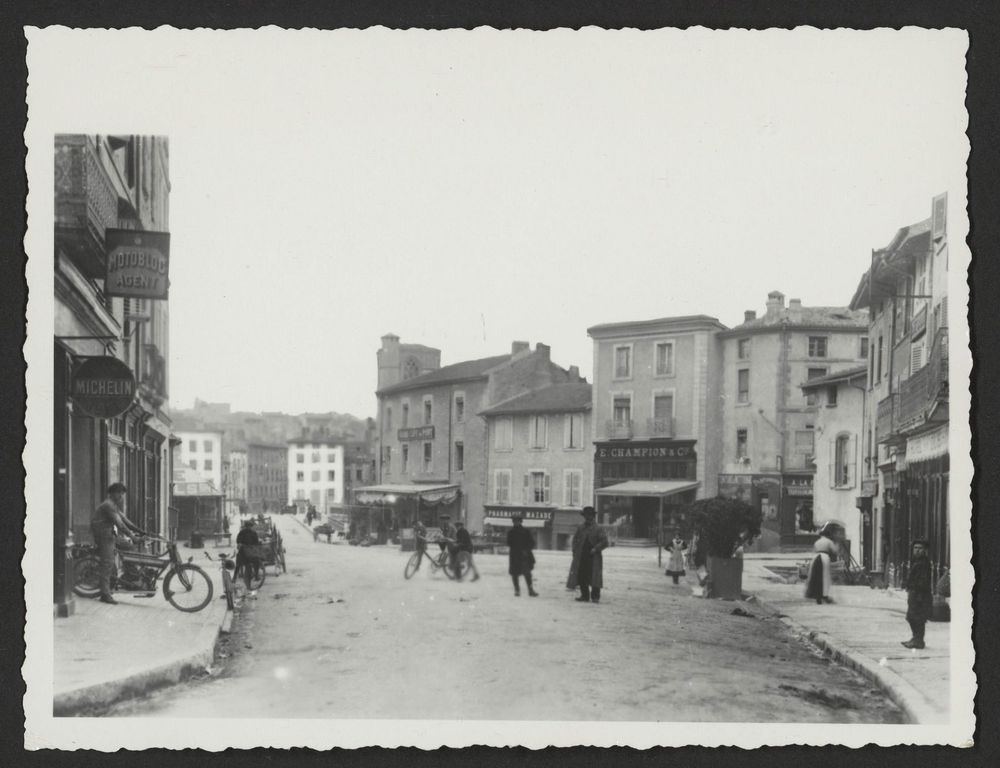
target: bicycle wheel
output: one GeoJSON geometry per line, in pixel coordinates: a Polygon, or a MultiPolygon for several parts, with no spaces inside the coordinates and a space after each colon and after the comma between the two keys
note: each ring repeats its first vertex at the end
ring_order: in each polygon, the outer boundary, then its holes
{"type": "Polygon", "coordinates": [[[92,598],[100,594],[100,560],[95,557],[83,557],[75,561],[73,567],[74,581],[73,592],[82,597],[92,598]]]}
{"type": "Polygon", "coordinates": [[[450,558],[446,563],[445,568],[446,573],[450,579],[461,579],[467,574],[470,568],[469,555],[464,550],[457,553],[454,562],[454,566],[450,558]]]}
{"type": "Polygon", "coordinates": [[[249,588],[252,590],[259,590],[264,583],[266,578],[266,567],[262,561],[254,572],[252,565],[243,565],[244,568],[250,567],[251,573],[249,584],[249,588]]]}
{"type": "Polygon", "coordinates": [[[415,552],[408,560],[404,570],[404,577],[409,580],[419,569],[420,563],[423,555],[419,552],[415,552]]]}
{"type": "Polygon", "coordinates": [[[446,556],[441,566],[448,578],[452,580],[456,579],[457,575],[455,565],[457,565],[460,573],[462,557],[460,552],[453,560],[450,556],[446,556]]]}
{"type": "Polygon", "coordinates": [[[163,595],[176,608],[184,612],[196,612],[201,610],[209,604],[213,595],[214,589],[210,578],[200,567],[186,563],[175,567],[168,572],[163,584],[163,595]]]}

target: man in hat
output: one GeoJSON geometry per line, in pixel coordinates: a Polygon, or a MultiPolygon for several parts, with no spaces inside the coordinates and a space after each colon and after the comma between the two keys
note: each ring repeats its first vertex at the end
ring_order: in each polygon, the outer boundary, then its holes
{"type": "Polygon", "coordinates": [[[910,626],[912,635],[909,641],[902,642],[902,646],[913,649],[925,649],[924,635],[926,623],[931,616],[932,602],[931,571],[927,552],[929,547],[928,540],[918,539],[913,541],[911,562],[905,582],[907,593],[907,608],[906,619],[910,626]]]}
{"type": "Polygon", "coordinates": [[[532,580],[532,572],[535,561],[533,551],[535,544],[531,532],[523,526],[523,518],[521,514],[513,514],[512,519],[512,527],[507,536],[507,542],[509,554],[509,574],[513,583],[515,596],[520,596],[519,578],[523,575],[530,597],[538,596],[538,593],[534,590],[532,580]]]}
{"type": "Polygon", "coordinates": [[[100,562],[100,601],[109,604],[118,604],[111,593],[111,577],[116,568],[117,534],[131,533],[141,536],[148,535],[129,520],[123,512],[127,489],[125,485],[116,481],[107,488],[107,496],[95,510],[91,520],[91,530],[100,562]]]}
{"type": "Polygon", "coordinates": [[[601,590],[603,586],[603,557],[601,553],[609,546],[607,535],[596,523],[596,510],[588,505],[581,512],[585,522],[578,526],[573,538],[573,558],[566,587],[573,589],[578,586],[581,593],[575,601],[599,603],[601,590]]]}
{"type": "Polygon", "coordinates": [[[463,575],[459,567],[460,564],[459,559],[460,557],[468,563],[469,569],[473,574],[472,581],[478,580],[480,576],[474,562],[473,555],[474,547],[470,534],[464,525],[463,521],[459,520],[456,523],[456,543],[452,558],[452,568],[458,581],[462,580],[463,575]]]}
{"type": "Polygon", "coordinates": [[[238,546],[236,560],[236,573],[242,573],[247,590],[250,591],[252,577],[256,577],[261,566],[261,562],[256,550],[250,548],[259,546],[260,540],[254,528],[253,520],[248,520],[243,523],[241,531],[237,535],[236,542],[238,546]]]}

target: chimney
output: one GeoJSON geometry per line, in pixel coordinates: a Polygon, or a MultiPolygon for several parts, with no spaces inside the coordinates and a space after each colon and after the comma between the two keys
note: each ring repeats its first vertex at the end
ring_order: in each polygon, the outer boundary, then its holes
{"type": "Polygon", "coordinates": [[[801,319],[802,305],[800,299],[796,298],[797,299],[790,299],[788,308],[790,317],[793,320],[797,320],[801,319]]]}
{"type": "Polygon", "coordinates": [[[530,351],[530,343],[526,341],[512,341],[511,354],[514,355],[518,355],[530,351]]]}
{"type": "Polygon", "coordinates": [[[768,298],[766,304],[767,309],[766,314],[767,318],[772,318],[778,315],[784,308],[784,303],[785,295],[778,291],[773,291],[768,294],[768,298]]]}
{"type": "Polygon", "coordinates": [[[382,348],[384,349],[391,348],[398,345],[400,339],[397,335],[390,333],[381,336],[382,348]]]}
{"type": "Polygon", "coordinates": [[[539,342],[536,345],[536,351],[541,358],[545,360],[550,360],[550,346],[539,342]]]}
{"type": "Polygon", "coordinates": [[[744,322],[748,322],[752,321],[756,319],[756,310],[746,310],[744,314],[744,322]]]}
{"type": "Polygon", "coordinates": [[[575,365],[570,365],[568,371],[568,380],[571,382],[579,382],[580,378],[579,367],[575,365]]]}

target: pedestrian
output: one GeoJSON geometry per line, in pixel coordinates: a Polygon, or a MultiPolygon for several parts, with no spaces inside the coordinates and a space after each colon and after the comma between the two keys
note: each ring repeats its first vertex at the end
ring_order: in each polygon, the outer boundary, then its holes
{"type": "Polygon", "coordinates": [[[128,520],[123,511],[127,489],[125,485],[117,481],[108,487],[107,496],[94,511],[91,521],[91,529],[100,562],[100,601],[109,604],[118,604],[111,592],[111,575],[116,572],[117,537],[120,532],[127,536],[126,531],[142,536],[148,535],[128,520]]]}
{"type": "Polygon", "coordinates": [[[440,536],[438,540],[439,547],[442,552],[447,549],[452,552],[457,530],[450,520],[450,515],[446,514],[441,514],[439,518],[440,536]]]}
{"type": "Polygon", "coordinates": [[[819,536],[813,546],[815,554],[810,566],[806,586],[805,595],[806,599],[814,599],[818,604],[834,602],[831,596],[832,577],[831,572],[831,563],[839,558],[839,547],[835,541],[837,526],[831,523],[827,523],[819,530],[819,536]]]}
{"type": "Polygon", "coordinates": [[[679,584],[679,577],[686,575],[685,566],[685,555],[688,548],[687,543],[681,539],[679,533],[675,533],[673,539],[667,548],[670,554],[666,571],[666,575],[671,576],[674,585],[679,584]]]}
{"type": "Polygon", "coordinates": [[[260,539],[254,528],[253,522],[249,520],[244,522],[242,530],[237,535],[236,573],[242,572],[247,590],[251,590],[251,576],[256,577],[261,566],[261,560],[256,549],[260,544],[260,539]]]}
{"type": "Polygon", "coordinates": [[[519,578],[523,575],[529,596],[534,597],[539,595],[533,588],[532,573],[535,562],[533,551],[535,544],[534,539],[530,531],[523,526],[523,516],[515,513],[512,517],[512,527],[507,536],[507,540],[509,560],[509,574],[513,583],[515,596],[520,596],[519,578]]]}
{"type": "Polygon", "coordinates": [[[931,618],[932,602],[931,571],[928,553],[929,544],[925,539],[913,540],[911,563],[904,583],[907,593],[907,608],[906,619],[910,626],[912,635],[910,640],[902,643],[904,647],[915,649],[925,649],[924,635],[926,622],[931,618]]]}
{"type": "Polygon", "coordinates": [[[581,513],[585,521],[578,526],[573,538],[573,558],[566,587],[572,589],[579,587],[581,595],[575,599],[579,602],[599,603],[601,591],[603,587],[603,550],[609,546],[607,535],[595,522],[596,512],[592,506],[586,506],[581,513]]]}
{"type": "Polygon", "coordinates": [[[456,580],[461,581],[464,576],[459,567],[460,565],[459,558],[465,559],[468,563],[469,569],[473,574],[471,581],[477,581],[480,577],[473,558],[474,548],[471,536],[461,520],[456,522],[456,542],[452,562],[456,580]]]}

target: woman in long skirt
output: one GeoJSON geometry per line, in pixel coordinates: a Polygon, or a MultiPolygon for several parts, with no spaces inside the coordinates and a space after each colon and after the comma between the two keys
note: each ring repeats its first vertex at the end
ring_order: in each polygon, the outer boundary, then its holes
{"type": "Polygon", "coordinates": [[[687,543],[681,539],[679,535],[675,535],[672,541],[667,547],[670,553],[666,571],[666,575],[671,576],[675,585],[679,583],[679,578],[686,574],[684,556],[687,549],[687,543]]]}
{"type": "Polygon", "coordinates": [[[818,604],[827,603],[832,603],[831,590],[832,579],[831,574],[831,563],[839,558],[839,548],[834,540],[836,528],[827,523],[819,532],[819,536],[814,545],[815,554],[810,567],[806,585],[805,595],[806,599],[814,599],[818,604]]]}

